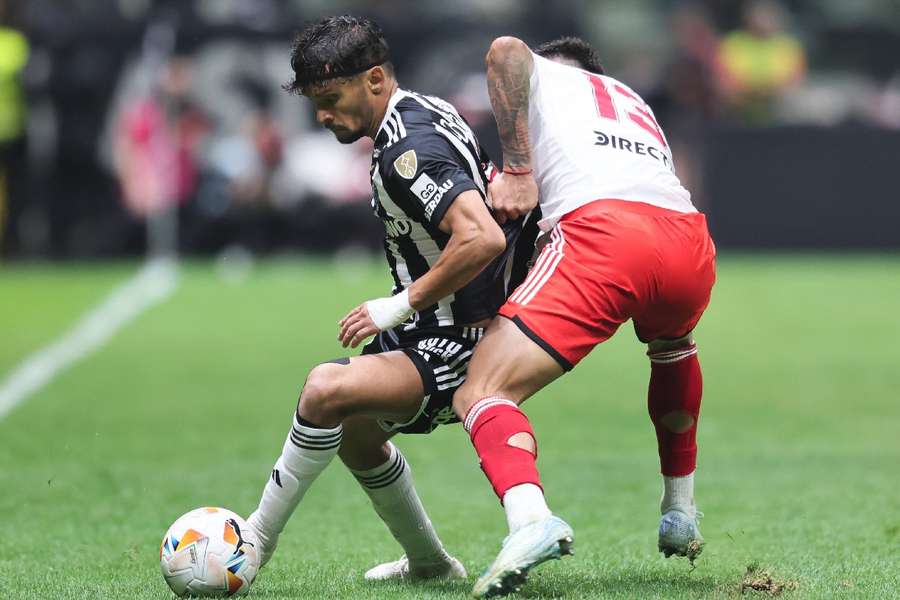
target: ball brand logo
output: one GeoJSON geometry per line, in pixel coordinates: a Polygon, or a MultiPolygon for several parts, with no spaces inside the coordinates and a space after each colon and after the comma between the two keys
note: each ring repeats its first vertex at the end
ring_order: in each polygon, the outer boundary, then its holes
{"type": "Polygon", "coordinates": [[[233,544],[235,547],[235,555],[243,554],[243,547],[246,543],[247,546],[254,546],[254,544],[244,540],[242,535],[240,526],[235,519],[227,519],[225,527],[225,531],[223,536],[226,542],[233,544]]]}
{"type": "Polygon", "coordinates": [[[395,171],[402,177],[406,179],[412,179],[415,175],[417,171],[417,157],[414,150],[409,150],[400,156],[393,162],[395,171]]]}

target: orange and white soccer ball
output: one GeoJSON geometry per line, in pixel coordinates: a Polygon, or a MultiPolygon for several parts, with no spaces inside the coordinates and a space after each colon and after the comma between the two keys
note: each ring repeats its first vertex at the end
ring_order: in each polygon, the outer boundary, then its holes
{"type": "Polygon", "coordinates": [[[258,543],[254,533],[243,519],[234,512],[219,507],[202,507],[188,512],[173,523],[163,538],[160,551],[160,561],[162,573],[171,590],[178,596],[195,596],[218,597],[243,595],[248,592],[259,568],[258,543]]]}

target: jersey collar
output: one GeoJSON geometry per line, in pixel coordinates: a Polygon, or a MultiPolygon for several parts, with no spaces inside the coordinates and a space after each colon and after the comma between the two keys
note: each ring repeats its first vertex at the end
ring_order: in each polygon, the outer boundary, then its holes
{"type": "Polygon", "coordinates": [[[384,130],[385,124],[398,103],[404,98],[410,94],[406,91],[398,87],[392,95],[386,108],[384,116],[375,137],[376,140],[383,130],[384,130]]]}

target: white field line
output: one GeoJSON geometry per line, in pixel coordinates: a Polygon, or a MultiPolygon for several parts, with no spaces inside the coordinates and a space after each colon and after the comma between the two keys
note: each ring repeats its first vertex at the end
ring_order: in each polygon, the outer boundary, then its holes
{"type": "Polygon", "coordinates": [[[172,260],[157,259],[146,263],[136,275],[113,291],[99,304],[86,313],[70,331],[49,345],[39,350],[15,367],[4,380],[0,381],[0,420],[32,394],[53,380],[60,372],[101,348],[122,328],[145,311],[171,296],[177,287],[177,268],[172,260]]]}

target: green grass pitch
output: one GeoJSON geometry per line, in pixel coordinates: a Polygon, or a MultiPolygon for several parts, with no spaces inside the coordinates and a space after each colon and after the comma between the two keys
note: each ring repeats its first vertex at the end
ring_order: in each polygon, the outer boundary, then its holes
{"type": "MultiPolygon", "coordinates": [[[[521,598],[737,598],[749,566],[768,571],[789,598],[900,598],[900,256],[723,256],[712,305],[697,332],[705,378],[697,491],[707,546],[693,571],[685,560],[664,560],[655,548],[659,492],[655,438],[644,406],[648,364],[628,325],[568,375],[525,405],[540,440],[540,465],[550,506],[576,528],[576,557],[536,568],[521,598]]],[[[286,260],[260,263],[244,283],[228,283],[207,263],[187,263],[176,295],[129,325],[98,353],[72,367],[0,421],[0,599],[170,598],[157,562],[160,537],[175,517],[199,505],[222,505],[245,515],[253,508],[285,436],[303,376],[313,364],[345,354],[336,341],[338,318],[359,302],[387,291],[387,270],[376,263],[286,260]]],[[[371,585],[361,580],[364,569],[402,554],[338,460],[317,482],[290,523],[277,553],[250,591],[253,598],[463,598],[505,536],[505,520],[462,429],[455,424],[426,437],[399,437],[399,444],[411,463],[420,494],[446,545],[471,571],[468,582],[371,585]]],[[[134,269],[134,264],[0,268],[0,376],[62,332],[134,269]]],[[[772,595],[744,589],[744,598],[772,595]]]]}

